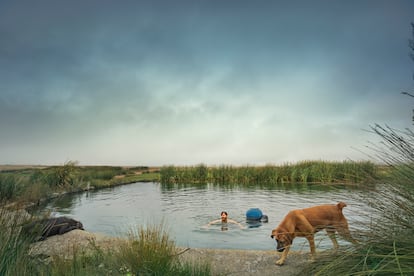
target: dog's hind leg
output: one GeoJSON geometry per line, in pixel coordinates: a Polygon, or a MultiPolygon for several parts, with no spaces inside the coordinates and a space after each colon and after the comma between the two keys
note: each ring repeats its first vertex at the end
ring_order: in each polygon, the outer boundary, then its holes
{"type": "Polygon", "coordinates": [[[309,243],[311,254],[311,261],[314,261],[316,256],[316,252],[314,238],[314,234],[310,234],[306,236],[307,239],[309,243]]]}

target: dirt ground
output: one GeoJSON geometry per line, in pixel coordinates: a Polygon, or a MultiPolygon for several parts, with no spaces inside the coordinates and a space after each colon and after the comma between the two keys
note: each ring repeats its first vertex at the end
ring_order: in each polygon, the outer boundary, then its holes
{"type": "MultiPolygon", "coordinates": [[[[298,252],[290,252],[289,256],[286,261],[285,265],[281,266],[275,265],[275,261],[279,258],[279,254],[275,251],[241,250],[215,249],[179,248],[178,257],[185,261],[207,263],[211,265],[212,275],[259,275],[263,276],[272,275],[301,275],[301,271],[308,262],[309,254],[298,252]]],[[[33,244],[31,251],[31,255],[37,255],[48,256],[59,255],[69,259],[73,255],[73,250],[85,249],[93,245],[101,248],[115,250],[116,246],[123,242],[122,239],[110,237],[103,235],[80,230],[74,230],[63,235],[52,236],[43,241],[33,244]]]]}
{"type": "Polygon", "coordinates": [[[194,261],[207,261],[211,266],[213,275],[236,275],[240,276],[253,275],[267,276],[268,275],[301,275],[304,267],[308,261],[308,254],[296,252],[291,252],[288,257],[284,266],[278,266],[274,263],[280,256],[274,251],[245,250],[207,249],[190,249],[182,254],[185,260],[194,261]]]}

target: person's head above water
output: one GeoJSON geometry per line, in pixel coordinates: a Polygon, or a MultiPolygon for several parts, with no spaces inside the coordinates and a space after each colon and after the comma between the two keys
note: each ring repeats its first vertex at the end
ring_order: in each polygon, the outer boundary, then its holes
{"type": "Polygon", "coordinates": [[[222,211],[221,214],[221,221],[223,222],[227,222],[227,219],[228,215],[226,211],[222,211]]]}

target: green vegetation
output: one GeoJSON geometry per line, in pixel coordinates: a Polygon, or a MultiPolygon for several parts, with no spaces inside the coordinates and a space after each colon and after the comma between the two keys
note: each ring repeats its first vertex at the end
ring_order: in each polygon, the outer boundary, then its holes
{"type": "Polygon", "coordinates": [[[125,243],[120,243],[119,250],[106,251],[93,244],[92,249],[85,251],[79,248],[75,249],[72,258],[54,256],[50,263],[44,262],[38,257],[29,255],[30,243],[30,238],[23,235],[19,229],[26,218],[19,213],[0,210],[0,275],[41,275],[46,276],[51,275],[190,275],[210,275],[210,266],[206,263],[198,264],[181,261],[178,256],[180,251],[169,237],[163,226],[153,226],[146,229],[142,228],[132,231],[130,236],[125,243]]]}
{"type": "Polygon", "coordinates": [[[0,275],[29,275],[27,272],[26,265],[28,258],[27,253],[29,249],[30,242],[28,237],[24,237],[18,230],[20,226],[26,219],[17,213],[10,212],[0,209],[0,275]]]}
{"type": "Polygon", "coordinates": [[[39,167],[0,171],[0,202],[13,202],[17,201],[37,203],[54,195],[66,192],[76,192],[91,189],[103,188],[136,182],[159,181],[163,184],[174,184],[197,185],[201,186],[211,183],[216,185],[269,186],[288,183],[327,183],[356,184],[370,182],[377,179],[379,175],[386,176],[388,172],[384,174],[384,166],[379,166],[367,161],[359,162],[348,161],[340,162],[310,161],[305,161],[295,164],[286,164],[279,166],[272,165],[262,166],[244,166],[240,167],[227,165],[208,167],[202,164],[195,166],[180,167],[166,166],[159,169],[146,167],[87,166],[77,166],[75,162],[68,162],[61,166],[39,167]]]}
{"type": "MultiPolygon", "coordinates": [[[[376,157],[390,168],[386,174],[381,171],[384,184],[378,185],[372,191],[371,195],[361,199],[371,205],[376,212],[366,233],[361,233],[363,238],[359,247],[350,249],[340,256],[328,257],[320,260],[307,269],[304,273],[315,275],[414,275],[414,192],[414,133],[411,129],[400,130],[377,124],[371,127],[371,132],[381,139],[381,143],[373,144],[370,149],[376,157]]],[[[411,56],[414,61],[414,39],[409,44],[413,52],[411,56]]],[[[402,94],[414,98],[413,94],[402,92],[402,94]]],[[[414,36],[414,23],[412,23],[413,35],[414,36]]]]}
{"type": "Polygon", "coordinates": [[[0,175],[0,199],[6,200],[10,200],[14,199],[16,195],[19,191],[18,190],[21,185],[20,184],[21,180],[17,177],[12,175],[0,175]]]}
{"type": "Polygon", "coordinates": [[[363,233],[359,233],[361,242],[360,246],[350,248],[340,256],[336,255],[321,258],[304,272],[305,274],[320,275],[414,275],[414,240],[413,236],[414,228],[414,173],[414,133],[410,131],[398,131],[391,128],[377,125],[372,128],[373,132],[382,138],[383,143],[372,148],[377,153],[379,158],[391,168],[384,180],[384,184],[376,186],[368,197],[360,199],[371,205],[375,211],[371,223],[364,225],[369,228],[363,233]]]}
{"type": "Polygon", "coordinates": [[[287,164],[280,166],[269,165],[261,167],[244,166],[240,167],[229,166],[207,167],[203,164],[196,166],[180,167],[168,166],[160,168],[160,179],[162,184],[194,184],[203,185],[210,183],[224,185],[234,184],[241,185],[273,185],[287,183],[347,183],[351,184],[369,182],[379,177],[377,171],[378,166],[369,161],[357,162],[350,161],[338,162],[310,161],[305,161],[294,164],[287,164]]]}
{"type": "Polygon", "coordinates": [[[209,265],[205,264],[197,265],[183,264],[177,261],[178,253],[173,241],[170,240],[164,226],[160,225],[161,226],[150,227],[146,229],[143,228],[135,229],[129,233],[128,243],[122,246],[119,253],[123,262],[123,266],[134,275],[210,275],[209,265]]]}
{"type": "Polygon", "coordinates": [[[77,166],[75,162],[68,162],[61,166],[39,167],[5,170],[0,171],[0,202],[4,203],[17,201],[38,203],[40,201],[48,198],[55,194],[67,192],[76,192],[91,189],[102,188],[137,182],[159,181],[159,174],[157,168],[141,167],[123,167],[101,166],[77,166]]]}

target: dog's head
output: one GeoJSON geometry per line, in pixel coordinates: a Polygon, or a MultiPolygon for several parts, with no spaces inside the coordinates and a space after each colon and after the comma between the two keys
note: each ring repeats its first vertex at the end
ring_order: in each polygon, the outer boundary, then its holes
{"type": "Polygon", "coordinates": [[[272,231],[271,238],[276,240],[277,244],[277,251],[279,252],[283,252],[286,248],[292,244],[292,236],[291,234],[284,231],[282,231],[278,228],[277,228],[273,230],[272,231]]]}

